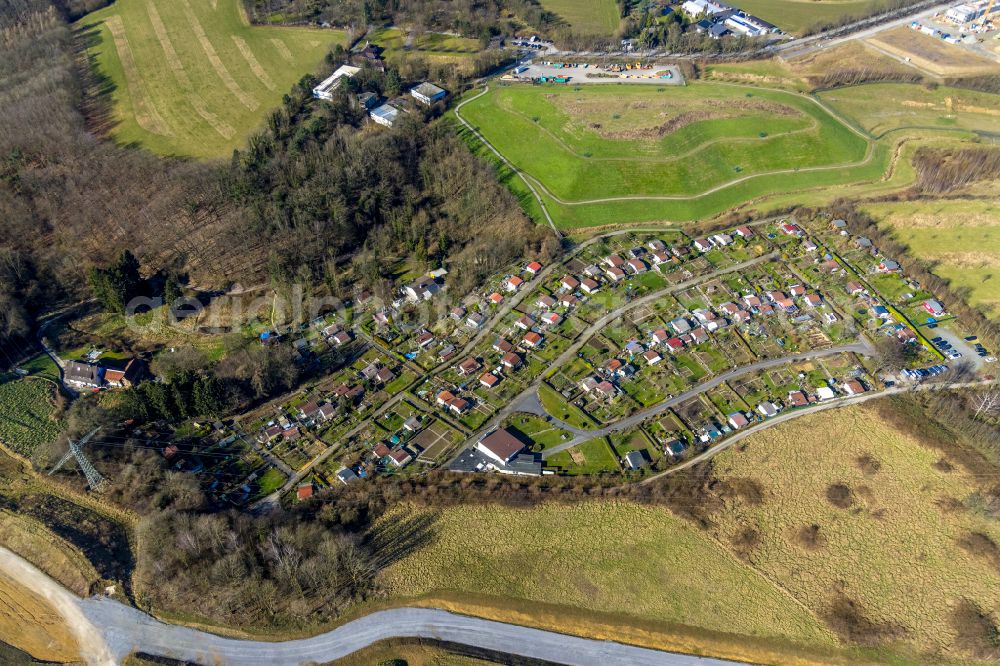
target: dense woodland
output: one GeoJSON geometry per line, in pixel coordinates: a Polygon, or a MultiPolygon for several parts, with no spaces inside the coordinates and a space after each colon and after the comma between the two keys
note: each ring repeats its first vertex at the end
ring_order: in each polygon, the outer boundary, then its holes
{"type": "Polygon", "coordinates": [[[327,23],[339,26],[358,28],[388,24],[405,25],[416,30],[431,30],[456,32],[466,36],[488,40],[490,36],[501,34],[513,34],[523,22],[540,33],[557,25],[557,17],[541,8],[535,0],[244,0],[248,15],[256,22],[270,22],[277,16],[287,23],[327,23]]]}
{"type": "MultiPolygon", "coordinates": [[[[59,304],[88,296],[95,265],[107,269],[125,249],[136,255],[143,277],[164,273],[183,277],[188,286],[220,289],[236,282],[247,284],[300,282],[311,288],[340,295],[350,294],[354,277],[349,257],[359,250],[383,268],[361,277],[371,283],[382,279],[387,260],[413,256],[429,265],[447,262],[463,285],[522,253],[540,251],[547,234],[530,223],[511,194],[498,183],[493,169],[472,155],[450,129],[416,118],[391,132],[362,129],[362,114],[352,106],[347,88],[333,105],[314,101],[307,92],[315,79],[307,75],[267,120],[263,129],[226,163],[206,163],[157,157],[140,149],[121,147],[101,138],[109,118],[100,72],[94,72],[80,48],[87,35],[72,35],[63,11],[45,0],[0,0],[3,35],[0,45],[0,151],[0,276],[0,303],[12,304],[0,317],[0,345],[30,336],[36,317],[59,304]]],[[[398,71],[360,76],[357,86],[391,92],[401,85],[398,71]]],[[[317,74],[323,75],[338,62],[333,55],[317,74]]]]}

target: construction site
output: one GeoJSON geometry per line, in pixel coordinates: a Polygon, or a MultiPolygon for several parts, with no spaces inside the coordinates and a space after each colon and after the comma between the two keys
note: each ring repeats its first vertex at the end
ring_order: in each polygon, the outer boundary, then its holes
{"type": "Polygon", "coordinates": [[[684,77],[676,65],[660,65],[648,62],[632,61],[625,63],[592,64],[545,61],[537,62],[530,61],[516,67],[502,79],[539,83],[576,84],[611,83],[629,82],[662,85],[685,85],[684,77]]]}
{"type": "Polygon", "coordinates": [[[954,5],[943,12],[913,20],[908,26],[885,31],[868,40],[869,44],[885,54],[934,76],[942,77],[974,75],[988,73],[995,68],[1000,58],[1000,2],[996,0],[979,0],[954,5]]]}

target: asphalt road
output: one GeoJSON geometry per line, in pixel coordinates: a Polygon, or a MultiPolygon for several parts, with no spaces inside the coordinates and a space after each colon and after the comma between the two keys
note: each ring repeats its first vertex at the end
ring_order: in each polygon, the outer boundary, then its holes
{"type": "Polygon", "coordinates": [[[729,437],[701,454],[665,471],[646,478],[636,483],[640,485],[652,483],[666,475],[673,474],[716,456],[749,436],[787,421],[823,411],[850,406],[889,396],[913,392],[968,389],[996,385],[1000,380],[981,380],[977,381],[952,383],[926,383],[898,386],[880,391],[874,391],[855,396],[843,397],[819,403],[814,405],[785,412],[777,416],[756,424],[729,437]]]}
{"type": "Polygon", "coordinates": [[[601,666],[616,664],[639,666],[730,666],[736,662],[663,652],[614,642],[593,640],[459,615],[436,609],[404,608],[379,611],[312,638],[282,642],[272,642],[230,639],[188,628],[164,624],[141,612],[112,600],[95,598],[79,602],[83,611],[93,624],[102,628],[109,648],[118,660],[134,651],[212,666],[255,666],[294,665],[337,660],[384,639],[407,637],[442,640],[562,664],[601,666]]]}
{"type": "Polygon", "coordinates": [[[541,455],[545,458],[588,440],[602,437],[637,426],[650,417],[661,413],[728,381],[754,372],[795,362],[816,359],[846,353],[872,354],[872,349],[868,341],[864,341],[823,350],[806,352],[764,360],[730,370],[696,386],[674,397],[665,400],[601,428],[590,430],[578,429],[553,417],[551,424],[575,434],[573,439],[548,449],[541,455]]]}
{"type": "Polygon", "coordinates": [[[466,448],[475,444],[481,436],[495,428],[513,413],[524,410],[525,405],[529,406],[540,385],[548,375],[571,360],[591,337],[627,312],[652,303],[670,294],[682,291],[690,287],[726,274],[737,272],[779,256],[777,252],[772,252],[707,274],[695,276],[689,280],[654,291],[610,311],[595,321],[579,334],[573,343],[566,349],[530,384],[482,426],[465,442],[448,462],[449,464],[459,457],[466,448]]]}

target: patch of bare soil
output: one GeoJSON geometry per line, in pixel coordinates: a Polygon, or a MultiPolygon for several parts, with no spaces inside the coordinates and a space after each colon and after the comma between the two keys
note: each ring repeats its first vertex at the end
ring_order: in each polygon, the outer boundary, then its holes
{"type": "Polygon", "coordinates": [[[935,503],[938,508],[943,512],[947,514],[956,513],[966,510],[965,506],[959,499],[949,496],[938,498],[935,503]]]}
{"type": "Polygon", "coordinates": [[[732,535],[729,540],[733,548],[735,554],[743,561],[749,563],[753,554],[762,542],[762,538],[759,532],[755,529],[751,527],[746,527],[736,534],[732,535]]]}
{"type": "Polygon", "coordinates": [[[980,532],[970,532],[956,539],[958,544],[966,552],[990,562],[994,569],[1000,572],[1000,549],[990,536],[980,532]]]}
{"type": "Polygon", "coordinates": [[[997,621],[993,614],[985,612],[977,606],[974,602],[963,599],[954,610],[951,623],[956,635],[955,644],[958,649],[979,659],[986,660],[995,660],[1000,659],[1000,630],[997,625],[997,621]]]}
{"type": "Polygon", "coordinates": [[[840,636],[842,640],[854,644],[869,647],[875,647],[901,638],[905,633],[905,628],[890,622],[883,622],[872,619],[860,603],[846,595],[843,589],[837,588],[834,593],[834,599],[830,607],[823,615],[825,620],[832,630],[840,636]]]}
{"type": "Polygon", "coordinates": [[[867,453],[860,456],[855,460],[858,467],[865,475],[870,476],[876,474],[881,468],[881,463],[870,454],[867,453]]]}
{"type": "Polygon", "coordinates": [[[834,506],[841,509],[848,509],[854,504],[854,496],[849,486],[843,483],[831,484],[827,489],[826,497],[829,502],[834,506]]]}
{"type": "MultiPolygon", "coordinates": [[[[674,115],[658,126],[650,127],[630,127],[606,130],[599,132],[603,137],[615,139],[658,139],[696,123],[710,120],[732,118],[755,113],[783,116],[798,116],[800,112],[792,107],[764,100],[744,99],[731,99],[720,103],[725,109],[706,108],[686,111],[674,115]]],[[[644,102],[633,102],[629,107],[645,109],[651,105],[644,102]]],[[[599,129],[600,125],[595,123],[590,126],[599,129]]],[[[661,111],[660,116],[669,114],[665,111],[661,111]]]]}
{"type": "Polygon", "coordinates": [[[954,470],[954,465],[945,458],[941,458],[933,464],[933,467],[938,470],[943,472],[948,473],[954,470]]]}
{"type": "Polygon", "coordinates": [[[814,523],[810,525],[804,526],[800,529],[796,535],[796,541],[802,546],[810,550],[817,550],[825,546],[826,540],[821,530],[820,525],[814,523]]]}
{"type": "Polygon", "coordinates": [[[760,482],[755,479],[746,477],[735,477],[720,482],[719,494],[724,499],[733,498],[737,499],[750,506],[760,506],[764,500],[764,489],[760,482]]]}

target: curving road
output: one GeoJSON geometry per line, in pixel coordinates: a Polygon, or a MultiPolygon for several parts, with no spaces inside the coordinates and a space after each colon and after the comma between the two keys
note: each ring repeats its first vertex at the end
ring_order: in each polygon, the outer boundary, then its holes
{"type": "Polygon", "coordinates": [[[607,641],[596,640],[460,615],[437,609],[399,608],[376,612],[311,638],[279,642],[233,639],[186,627],[166,624],[138,610],[111,599],[98,597],[81,600],[20,556],[0,546],[0,572],[31,587],[34,592],[46,599],[63,618],[77,642],[83,659],[89,666],[116,666],[130,653],[137,652],[211,666],[291,666],[328,662],[342,658],[382,640],[397,638],[435,639],[554,663],[590,666],[626,665],[645,666],[735,666],[737,662],[672,653],[607,641]]]}
{"type": "Polygon", "coordinates": [[[589,430],[576,428],[554,417],[550,420],[553,425],[568,431],[574,435],[573,439],[545,450],[541,456],[546,459],[551,455],[570,448],[584,441],[609,435],[613,433],[627,430],[639,425],[644,421],[726,382],[754,372],[799,361],[805,361],[847,353],[870,355],[873,349],[866,339],[852,344],[837,346],[822,350],[805,352],[759,361],[755,363],[735,368],[702,383],[682,393],[600,428],[589,430]]]}
{"type": "Polygon", "coordinates": [[[713,446],[704,452],[682,463],[637,482],[637,485],[649,484],[667,475],[678,472],[710,459],[748,437],[761,431],[793,419],[828,410],[860,404],[884,397],[912,392],[955,390],[1000,385],[1000,380],[980,380],[978,381],[951,383],[926,383],[893,387],[879,391],[874,391],[855,396],[841,397],[813,405],[784,412],[774,417],[758,423],[727,438],[719,444],[713,446]]]}
{"type": "Polygon", "coordinates": [[[611,310],[591,324],[575,338],[574,342],[568,347],[554,360],[520,393],[476,431],[466,441],[449,460],[449,464],[461,456],[465,449],[475,444],[481,435],[497,427],[510,415],[519,411],[531,411],[530,406],[533,401],[537,401],[537,390],[547,376],[573,359],[590,338],[627,312],[652,303],[669,294],[680,292],[693,286],[733,272],[737,272],[777,257],[779,252],[771,252],[755,258],[721,269],[651,292],[620,307],[611,310]]]}
{"type": "Polygon", "coordinates": [[[600,641],[459,615],[438,609],[400,608],[376,612],[315,637],[293,641],[273,642],[230,639],[188,628],[164,624],[137,610],[107,599],[92,599],[80,602],[84,613],[96,624],[103,627],[109,647],[119,659],[140,648],[144,653],[184,660],[208,666],[265,666],[319,663],[340,659],[379,641],[394,638],[435,639],[554,663],[605,666],[616,664],[639,666],[732,666],[735,662],[665,652],[608,641],[600,641]]]}

